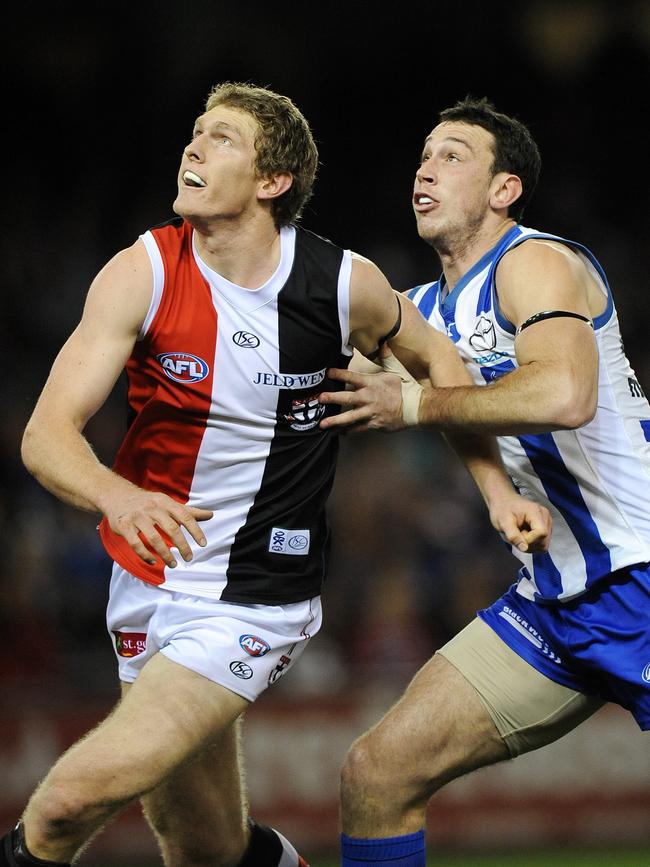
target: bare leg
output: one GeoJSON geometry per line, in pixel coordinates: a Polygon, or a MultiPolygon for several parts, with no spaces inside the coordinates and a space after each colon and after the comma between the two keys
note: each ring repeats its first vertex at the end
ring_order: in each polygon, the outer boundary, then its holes
{"type": "Polygon", "coordinates": [[[248,810],[245,796],[239,746],[239,724],[235,723],[195,759],[175,772],[157,788],[142,798],[143,811],[157,839],[166,867],[199,867],[204,864],[213,867],[228,867],[239,863],[247,847],[249,835],[247,820],[248,810]]]}
{"type": "Polygon", "coordinates": [[[146,664],[136,682],[106,720],[67,751],[54,766],[30,799],[23,817],[27,845],[33,856],[58,861],[70,861],[96,833],[126,805],[156,788],[164,779],[191,760],[228,730],[249,704],[247,700],[158,654],[146,664]]]}
{"type": "Polygon", "coordinates": [[[366,838],[397,836],[415,833],[423,827],[426,806],[433,793],[450,780],[473,769],[508,758],[508,752],[490,716],[473,688],[449,662],[436,654],[417,674],[403,696],[382,720],[354,743],[343,765],[341,795],[343,832],[351,837],[366,838]]]}

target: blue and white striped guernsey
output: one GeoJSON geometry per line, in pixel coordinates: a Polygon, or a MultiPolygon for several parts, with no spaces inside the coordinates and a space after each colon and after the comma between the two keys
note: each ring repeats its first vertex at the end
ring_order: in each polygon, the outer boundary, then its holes
{"type": "Polygon", "coordinates": [[[518,592],[528,599],[540,601],[568,600],[579,595],[601,578],[625,566],[650,561],[650,407],[623,350],[616,311],[604,271],[591,252],[578,243],[516,225],[464,275],[452,291],[445,295],[444,279],[416,287],[407,294],[433,326],[448,334],[465,360],[477,385],[491,382],[517,367],[514,346],[515,328],[500,312],[495,291],[495,271],[500,258],[510,249],[530,238],[546,238],[564,243],[580,255],[608,298],[606,310],[593,322],[599,351],[598,409],[593,420],[581,428],[534,435],[498,437],[503,461],[518,491],[549,508],[554,522],[550,550],[545,554],[524,554],[512,547],[513,554],[522,562],[518,592]]]}

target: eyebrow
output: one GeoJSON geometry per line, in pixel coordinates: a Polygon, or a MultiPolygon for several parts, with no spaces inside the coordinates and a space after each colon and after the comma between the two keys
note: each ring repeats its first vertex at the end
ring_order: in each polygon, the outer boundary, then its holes
{"type": "MultiPolygon", "coordinates": [[[[451,142],[460,144],[464,146],[473,152],[474,150],[472,146],[464,139],[453,136],[447,136],[442,139],[440,143],[442,144],[451,142]]],[[[432,138],[432,135],[430,135],[425,138],[424,143],[425,148],[430,142],[432,138]]]]}
{"type": "MultiPolygon", "coordinates": [[[[229,132],[231,132],[241,138],[242,134],[240,129],[237,126],[222,120],[217,120],[206,126],[212,131],[221,129],[225,129],[229,132]]],[[[193,128],[195,131],[198,126],[206,127],[201,122],[201,116],[195,120],[193,128]]]]}

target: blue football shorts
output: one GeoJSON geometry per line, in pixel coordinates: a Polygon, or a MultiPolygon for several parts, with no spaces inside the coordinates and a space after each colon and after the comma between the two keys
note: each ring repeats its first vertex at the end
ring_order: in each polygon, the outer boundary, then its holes
{"type": "Polygon", "coordinates": [[[491,606],[478,612],[478,616],[493,629],[510,648],[537,670],[552,680],[573,690],[618,704],[630,711],[642,730],[650,730],[650,564],[641,564],[619,570],[584,594],[569,602],[552,605],[532,602],[516,592],[516,583],[491,606]]]}

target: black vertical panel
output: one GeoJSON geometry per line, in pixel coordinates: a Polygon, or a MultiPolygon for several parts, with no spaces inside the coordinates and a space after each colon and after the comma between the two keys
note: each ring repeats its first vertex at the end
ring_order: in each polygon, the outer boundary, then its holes
{"type": "MultiPolygon", "coordinates": [[[[317,400],[319,392],[339,390],[343,387],[338,381],[327,380],[301,389],[280,389],[274,435],[260,486],[246,520],[236,535],[231,551],[223,600],[237,602],[284,603],[303,600],[318,594],[326,571],[329,547],[329,534],[325,506],[333,481],[338,450],[338,435],[320,429],[319,422],[325,415],[337,412],[337,407],[320,405],[317,400]],[[307,555],[269,553],[270,532],[273,527],[310,531],[310,547],[307,555]]],[[[351,358],[341,353],[341,335],[338,307],[338,281],[344,251],[325,239],[299,228],[297,233],[294,263],[290,276],[278,296],[279,374],[303,374],[333,367],[347,367],[351,358]]]]}

